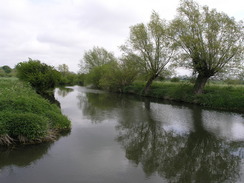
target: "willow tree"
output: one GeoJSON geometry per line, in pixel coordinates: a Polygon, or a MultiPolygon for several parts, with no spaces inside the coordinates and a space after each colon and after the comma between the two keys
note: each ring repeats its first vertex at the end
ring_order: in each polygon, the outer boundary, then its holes
{"type": "Polygon", "coordinates": [[[126,44],[122,46],[122,51],[127,55],[134,58],[135,65],[142,69],[147,76],[147,81],[146,85],[144,89],[144,93],[147,94],[150,88],[152,83],[160,74],[164,70],[166,65],[172,60],[174,54],[173,47],[173,43],[169,39],[166,22],[164,20],[160,19],[159,15],[154,11],[151,16],[150,23],[146,24],[141,23],[133,26],[130,29],[130,35],[129,39],[126,44]]]}
{"type": "Polygon", "coordinates": [[[183,51],[182,58],[184,59],[183,62],[187,66],[193,69],[197,76],[194,88],[194,92],[198,94],[202,93],[207,80],[218,73],[226,71],[238,67],[243,60],[243,21],[237,22],[235,19],[228,16],[224,13],[219,13],[214,9],[210,9],[206,6],[202,6],[191,0],[183,0],[178,10],[178,15],[172,22],[170,29],[174,35],[174,40],[183,51]]]}
{"type": "Polygon", "coordinates": [[[110,62],[113,62],[117,60],[112,52],[109,52],[105,49],[101,47],[93,47],[93,49],[89,50],[84,53],[83,58],[81,61],[80,67],[81,71],[88,71],[88,72],[92,70],[93,68],[101,66],[110,62]]]}

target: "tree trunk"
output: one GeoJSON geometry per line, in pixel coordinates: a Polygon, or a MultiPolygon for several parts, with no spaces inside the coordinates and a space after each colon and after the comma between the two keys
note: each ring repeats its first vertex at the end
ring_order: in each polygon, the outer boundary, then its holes
{"type": "Polygon", "coordinates": [[[208,79],[209,79],[209,77],[203,76],[199,74],[195,82],[194,89],[194,93],[197,94],[202,94],[203,92],[203,90],[206,84],[208,79]]]}
{"type": "Polygon", "coordinates": [[[153,81],[156,77],[155,76],[151,76],[147,82],[146,85],[143,90],[143,94],[146,95],[147,95],[151,87],[153,81]]]}

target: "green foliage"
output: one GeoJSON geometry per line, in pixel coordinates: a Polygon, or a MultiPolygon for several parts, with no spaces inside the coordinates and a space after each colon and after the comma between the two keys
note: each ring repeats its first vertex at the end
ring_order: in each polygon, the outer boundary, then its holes
{"type": "Polygon", "coordinates": [[[49,123],[50,127],[56,130],[61,131],[70,129],[70,122],[67,117],[62,115],[60,111],[56,110],[52,110],[48,111],[45,111],[45,115],[43,115],[49,119],[49,123]]]}
{"type": "Polygon", "coordinates": [[[96,67],[95,67],[92,69],[90,71],[85,77],[85,85],[91,85],[95,88],[101,88],[99,82],[102,77],[104,71],[102,70],[104,69],[103,66],[98,66],[96,67]]]}
{"type": "Polygon", "coordinates": [[[218,73],[234,70],[235,68],[239,68],[243,60],[243,49],[244,51],[243,42],[244,38],[243,29],[243,21],[236,22],[234,18],[229,17],[224,13],[220,13],[213,9],[210,10],[207,6],[201,6],[197,3],[191,0],[182,0],[179,8],[178,9],[178,16],[172,21],[170,29],[173,39],[180,50],[181,55],[180,64],[186,67],[193,69],[198,75],[194,88],[195,88],[195,93],[202,93],[207,80],[218,73]]]}
{"type": "MultiPolygon", "coordinates": [[[[240,85],[238,86],[212,85],[207,86],[204,94],[195,95],[192,87],[192,84],[188,83],[154,82],[150,91],[147,96],[172,100],[183,102],[198,104],[203,106],[212,108],[230,110],[235,111],[244,112],[244,87],[240,85]]],[[[141,95],[145,82],[138,82],[138,81],[125,88],[124,93],[131,93],[141,95]]]]}
{"type": "MultiPolygon", "coordinates": [[[[122,91],[124,87],[128,87],[132,83],[134,79],[146,81],[143,92],[146,94],[150,89],[152,82],[161,77],[166,78],[176,66],[181,66],[192,69],[194,78],[190,81],[194,84],[194,94],[202,94],[206,85],[211,77],[220,77],[220,73],[226,74],[227,72],[231,73],[228,77],[235,75],[239,80],[243,83],[243,35],[243,21],[238,22],[224,13],[217,12],[215,9],[210,9],[206,6],[201,6],[197,3],[191,0],[181,0],[180,7],[177,9],[178,13],[174,20],[169,23],[159,17],[157,13],[153,11],[149,24],[140,23],[130,27],[130,35],[125,44],[120,47],[123,52],[123,56],[119,61],[110,53],[103,48],[95,47],[91,50],[85,53],[80,66],[82,71],[86,73],[84,81],[85,85],[92,85],[97,88],[115,91],[122,91]],[[125,69],[123,61],[129,62],[130,66],[125,69]]],[[[173,77],[172,82],[179,82],[179,79],[173,77]]]]}
{"type": "Polygon", "coordinates": [[[68,65],[64,64],[58,66],[58,71],[64,76],[69,73],[69,69],[68,65]]]}
{"type": "Polygon", "coordinates": [[[99,67],[110,62],[113,62],[117,60],[113,54],[114,53],[109,52],[105,49],[101,47],[94,47],[92,50],[86,51],[83,57],[83,60],[81,60],[80,69],[82,73],[86,72],[90,72],[93,68],[98,67],[99,67]]]}
{"type": "Polygon", "coordinates": [[[75,83],[81,86],[83,86],[85,82],[85,74],[83,73],[79,73],[76,75],[76,79],[75,83]]]}
{"type": "Polygon", "coordinates": [[[115,62],[108,64],[104,65],[103,71],[104,71],[103,75],[99,83],[102,88],[110,91],[121,92],[123,91],[124,87],[125,87],[131,84],[134,80],[137,74],[137,71],[132,68],[134,67],[130,67],[126,62],[121,63],[123,64],[119,64],[116,62],[115,62]]]}
{"type": "Polygon", "coordinates": [[[125,55],[131,59],[133,59],[136,66],[146,75],[147,79],[147,83],[145,87],[145,94],[149,90],[153,80],[154,80],[161,74],[163,70],[166,70],[166,66],[169,62],[173,60],[173,56],[175,52],[174,46],[174,42],[169,39],[168,32],[168,27],[165,20],[160,19],[159,15],[154,11],[151,16],[150,22],[146,25],[142,23],[135,25],[130,28],[130,36],[128,41],[121,48],[125,55]]]}
{"type": "Polygon", "coordinates": [[[122,87],[128,83],[128,76],[126,80],[125,76],[124,78],[125,72],[124,68],[122,68],[122,65],[119,65],[116,58],[115,58],[113,54],[104,49],[105,48],[94,47],[93,50],[88,51],[84,54],[83,61],[85,65],[85,67],[81,66],[81,70],[84,69],[89,72],[85,75],[80,75],[81,79],[83,79],[83,83],[86,85],[91,85],[96,88],[104,89],[112,91],[117,91],[121,90],[122,87]]]}
{"type": "Polygon", "coordinates": [[[12,69],[8,66],[6,65],[1,68],[5,71],[4,72],[8,74],[11,73],[12,69]]]}
{"type": "MultiPolygon", "coordinates": [[[[0,79],[0,119],[0,136],[6,137],[7,136],[19,141],[40,141],[48,136],[50,131],[65,131],[70,129],[70,122],[65,115],[64,117],[57,105],[51,104],[40,96],[26,83],[21,82],[16,79],[0,79]]],[[[1,139],[5,139],[5,143],[7,143],[6,138],[1,139]]]]}
{"type": "Polygon", "coordinates": [[[61,75],[60,79],[58,84],[62,86],[63,85],[74,85],[78,83],[78,76],[74,73],[70,72],[68,66],[65,64],[61,64],[63,65],[60,65],[59,64],[58,69],[61,75]]]}
{"type": "Polygon", "coordinates": [[[92,85],[93,87],[117,92],[122,92],[124,87],[130,85],[134,80],[136,76],[137,72],[137,71],[130,67],[128,63],[124,62],[120,64],[116,62],[111,62],[100,66],[94,67],[85,77],[85,84],[88,85],[92,85]]]}
{"type": "Polygon", "coordinates": [[[78,78],[79,76],[77,74],[70,72],[66,73],[64,76],[62,73],[58,84],[62,86],[67,85],[74,85],[79,84],[80,86],[80,81],[82,84],[82,79],[81,82],[79,78],[78,78]]]}
{"type": "Polygon", "coordinates": [[[223,82],[229,85],[237,85],[244,84],[244,82],[240,80],[236,79],[231,79],[229,78],[227,79],[223,82]]]}
{"type": "Polygon", "coordinates": [[[37,114],[29,113],[13,113],[9,111],[4,111],[0,112],[0,121],[4,121],[7,127],[8,133],[8,135],[14,138],[19,138],[19,136],[23,136],[29,140],[34,140],[42,138],[47,134],[48,126],[48,119],[44,117],[37,114]]]}
{"type": "Polygon", "coordinates": [[[15,69],[13,69],[6,65],[5,65],[1,67],[0,68],[0,77],[10,77],[15,76],[15,69]]]}
{"type": "Polygon", "coordinates": [[[238,87],[226,86],[222,86],[222,88],[221,85],[217,86],[212,85],[214,86],[207,86],[206,89],[205,93],[201,95],[197,95],[196,98],[196,99],[201,105],[209,107],[223,109],[236,110],[242,112],[244,112],[244,94],[243,96],[244,91],[244,87],[240,86],[238,87]]]}
{"type": "Polygon", "coordinates": [[[25,81],[29,82],[34,89],[38,92],[41,93],[49,89],[51,89],[55,87],[55,86],[58,82],[60,78],[60,73],[57,71],[52,67],[46,64],[42,63],[38,60],[33,60],[29,58],[29,61],[27,62],[22,62],[18,64],[17,64],[16,68],[17,72],[17,77],[22,80],[25,81]]]}
{"type": "Polygon", "coordinates": [[[172,82],[179,82],[181,80],[179,78],[175,77],[174,77],[169,80],[172,82]]]}

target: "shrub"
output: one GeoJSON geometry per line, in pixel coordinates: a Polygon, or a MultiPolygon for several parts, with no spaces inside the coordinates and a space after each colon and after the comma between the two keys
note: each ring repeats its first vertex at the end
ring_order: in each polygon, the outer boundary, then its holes
{"type": "Polygon", "coordinates": [[[179,82],[181,80],[179,78],[175,77],[174,77],[169,81],[174,82],[179,82]]]}
{"type": "Polygon", "coordinates": [[[121,92],[123,91],[125,87],[131,85],[134,80],[137,74],[137,71],[133,68],[127,67],[129,66],[125,64],[127,63],[119,64],[116,62],[112,62],[103,66],[103,70],[104,72],[99,82],[99,84],[102,88],[110,91],[121,92]]]}
{"type": "Polygon", "coordinates": [[[101,88],[99,84],[99,82],[102,76],[103,72],[103,68],[102,66],[99,66],[95,67],[92,69],[91,70],[86,76],[85,79],[85,85],[91,85],[96,88],[101,88]]]}
{"type": "Polygon", "coordinates": [[[86,76],[85,79],[85,83],[86,85],[91,84],[96,88],[104,89],[106,90],[118,92],[122,92],[125,87],[131,84],[134,80],[137,74],[137,70],[133,68],[130,67],[125,63],[120,64],[114,61],[115,62],[110,62],[105,64],[101,66],[94,67],[86,76]]]}
{"type": "Polygon", "coordinates": [[[18,64],[17,64],[16,68],[17,72],[17,77],[22,80],[25,81],[29,82],[34,89],[38,92],[41,93],[46,90],[54,88],[60,79],[60,73],[57,71],[52,67],[40,62],[39,60],[33,60],[29,58],[29,61],[27,62],[22,62],[18,64]]]}

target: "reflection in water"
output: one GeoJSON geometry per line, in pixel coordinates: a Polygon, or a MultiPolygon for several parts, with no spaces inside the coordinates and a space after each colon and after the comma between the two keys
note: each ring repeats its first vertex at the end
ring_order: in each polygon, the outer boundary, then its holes
{"type": "Polygon", "coordinates": [[[137,164],[141,163],[146,174],[149,176],[156,172],[161,176],[166,178],[171,182],[221,182],[228,181],[235,182],[239,176],[241,157],[233,154],[244,146],[244,142],[229,142],[218,138],[213,134],[203,128],[202,111],[200,108],[192,108],[192,122],[195,129],[188,134],[182,135],[177,134],[176,132],[164,130],[159,121],[155,121],[150,110],[150,104],[145,101],[145,110],[141,111],[144,115],[133,116],[133,112],[129,115],[131,119],[121,119],[117,128],[120,134],[117,139],[122,145],[126,152],[126,157],[137,164]]]}
{"type": "MultiPolygon", "coordinates": [[[[202,110],[198,108],[193,108],[192,113],[194,130],[190,134],[185,136],[186,140],[184,144],[173,157],[173,158],[169,160],[169,164],[164,166],[172,167],[172,169],[167,169],[166,175],[170,178],[176,179],[174,182],[190,182],[191,180],[195,180],[195,182],[220,182],[229,181],[233,182],[238,178],[240,170],[240,157],[233,155],[233,150],[235,150],[235,146],[230,142],[218,138],[213,134],[209,132],[203,128],[202,114],[202,110]]],[[[236,146],[243,147],[243,143],[240,143],[236,146]]]]}
{"type": "Polygon", "coordinates": [[[126,158],[138,165],[142,165],[145,174],[149,177],[155,173],[166,179],[170,182],[226,182],[235,182],[239,177],[242,156],[244,144],[242,141],[232,141],[221,138],[208,130],[204,128],[203,110],[198,107],[192,107],[188,108],[191,118],[187,123],[191,123],[192,129],[185,133],[181,133],[175,130],[164,128],[164,124],[168,124],[167,118],[160,118],[156,115],[164,115],[155,113],[155,108],[152,108],[149,99],[144,99],[143,103],[138,100],[129,100],[125,96],[121,96],[108,94],[86,93],[85,96],[79,96],[80,101],[79,105],[83,112],[83,115],[90,118],[93,122],[97,123],[109,118],[115,118],[119,121],[116,127],[118,134],[117,140],[125,150],[126,158]]]}
{"type": "Polygon", "coordinates": [[[63,87],[59,87],[57,90],[57,94],[60,96],[64,97],[68,95],[69,93],[73,91],[73,89],[71,88],[63,87]]]}
{"type": "MultiPolygon", "coordinates": [[[[7,166],[7,170],[11,171],[8,173],[11,173],[12,166],[25,167],[32,165],[37,161],[41,159],[47,154],[49,150],[55,142],[47,142],[45,143],[30,145],[19,145],[8,147],[0,147],[0,174],[7,166]]],[[[68,132],[62,132],[58,138],[64,137],[70,135],[70,131],[66,131],[68,132]]]]}
{"type": "Polygon", "coordinates": [[[10,166],[15,165],[20,167],[24,167],[28,166],[38,160],[42,158],[48,151],[52,143],[42,143],[44,144],[39,144],[23,146],[17,146],[10,148],[4,147],[0,147],[0,158],[1,156],[0,163],[0,170],[7,166],[12,165],[10,166]]]}
{"type": "Polygon", "coordinates": [[[117,95],[118,94],[104,93],[95,92],[91,93],[81,93],[84,95],[78,95],[79,102],[78,105],[79,107],[82,111],[84,116],[89,117],[90,120],[94,123],[99,123],[109,118],[112,118],[116,116],[117,111],[117,107],[122,107],[123,105],[123,100],[119,100],[122,98],[117,95]]]}

